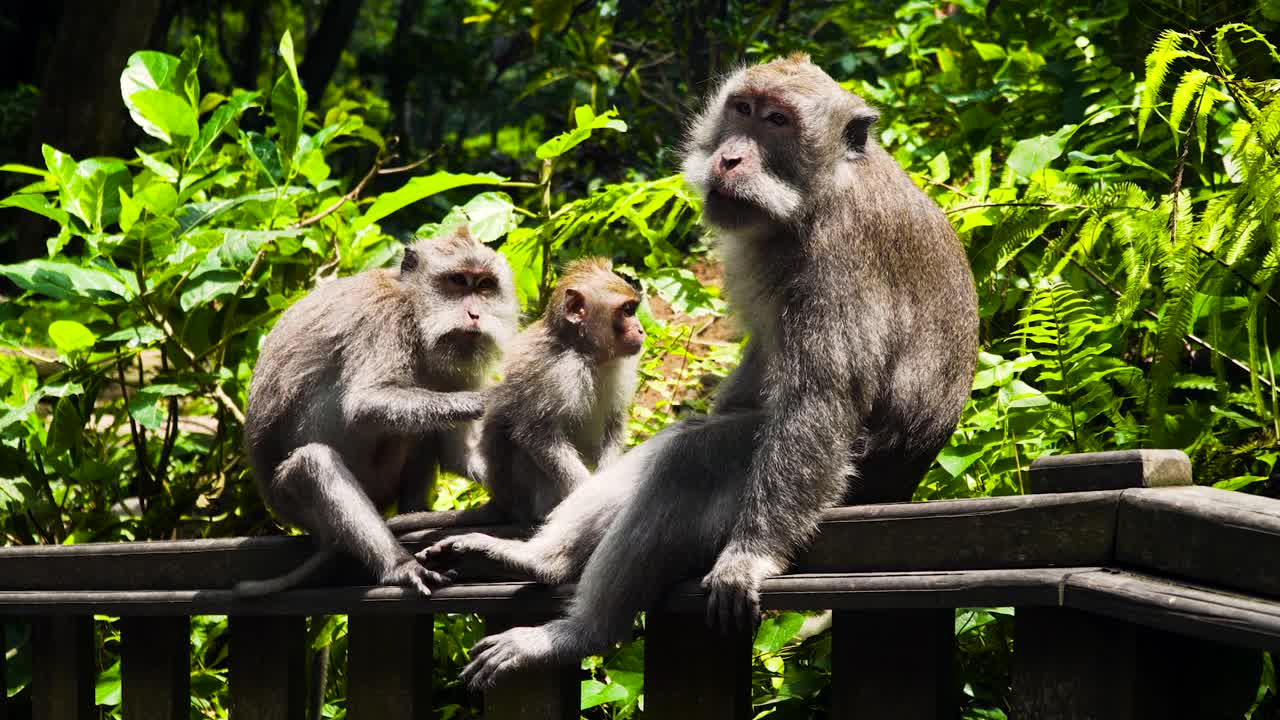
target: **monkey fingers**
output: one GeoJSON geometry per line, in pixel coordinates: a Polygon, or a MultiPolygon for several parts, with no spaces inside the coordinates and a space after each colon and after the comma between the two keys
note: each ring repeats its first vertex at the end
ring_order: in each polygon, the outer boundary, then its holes
{"type": "Polygon", "coordinates": [[[515,627],[501,633],[483,638],[472,648],[473,660],[462,670],[461,679],[473,690],[493,687],[501,677],[512,671],[530,664],[550,659],[552,655],[552,643],[544,627],[515,627]]]}
{"type": "Polygon", "coordinates": [[[398,564],[380,580],[382,584],[410,587],[416,590],[424,597],[430,597],[432,586],[438,587],[450,584],[453,576],[436,572],[421,565],[416,558],[411,558],[398,564]]]}

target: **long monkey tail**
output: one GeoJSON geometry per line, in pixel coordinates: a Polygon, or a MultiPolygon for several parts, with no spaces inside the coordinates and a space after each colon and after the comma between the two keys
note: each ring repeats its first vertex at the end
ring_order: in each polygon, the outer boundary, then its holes
{"type": "Polygon", "coordinates": [[[239,598],[256,598],[278,593],[296,586],[305,581],[321,569],[335,557],[335,552],[328,549],[323,549],[317,551],[295,569],[289,572],[269,579],[240,581],[233,586],[233,592],[239,598]]]}

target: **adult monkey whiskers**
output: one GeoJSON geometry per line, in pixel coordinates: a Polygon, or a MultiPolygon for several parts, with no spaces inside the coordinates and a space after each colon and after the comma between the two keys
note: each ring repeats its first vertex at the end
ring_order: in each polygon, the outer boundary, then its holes
{"type": "Polygon", "coordinates": [[[973,380],[977,335],[976,295],[966,256],[944,215],[877,143],[871,131],[878,114],[800,54],[735,72],[724,81],[690,127],[683,172],[706,199],[704,216],[717,231],[730,302],[751,335],[742,362],[722,386],[712,415],[672,425],[573,491],[529,541],[503,540],[475,534],[448,539],[425,551],[427,558],[448,559],[451,553],[477,553],[547,583],[580,579],[568,615],[540,627],[516,628],[481,640],[463,676],[474,686],[487,686],[514,668],[537,662],[570,662],[626,636],[635,611],[651,605],[671,583],[703,572],[709,620],[724,627],[747,627],[758,618],[760,582],[782,570],[816,533],[820,511],[836,503],[906,501],[954,429],[973,380]]]}

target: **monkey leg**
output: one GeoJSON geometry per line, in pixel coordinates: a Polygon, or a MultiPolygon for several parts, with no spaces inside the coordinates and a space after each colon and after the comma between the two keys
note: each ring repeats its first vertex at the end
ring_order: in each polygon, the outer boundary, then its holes
{"type": "Polygon", "coordinates": [[[273,481],[272,493],[280,505],[290,508],[289,517],[317,538],[322,546],[344,551],[356,557],[366,568],[370,569],[381,584],[406,586],[430,596],[430,585],[448,584],[450,578],[423,567],[398,542],[355,476],[343,462],[339,453],[330,446],[313,443],[298,448],[277,468],[273,481]]]}
{"type": "MultiPolygon", "coordinates": [[[[740,486],[732,482],[746,471],[751,453],[736,453],[744,443],[749,449],[753,429],[759,425],[758,413],[741,413],[682,423],[667,430],[626,455],[619,464],[592,480],[584,490],[605,481],[625,485],[628,480],[639,483],[632,497],[608,525],[583,570],[568,615],[541,626],[516,628],[482,639],[473,650],[473,661],[463,670],[463,681],[476,688],[488,687],[510,671],[533,664],[570,662],[604,649],[628,634],[635,612],[654,603],[671,583],[692,575],[709,566],[724,543],[739,501],[740,486]]],[[[572,506],[561,505],[549,520],[550,526],[561,512],[572,512],[572,506]]]]}

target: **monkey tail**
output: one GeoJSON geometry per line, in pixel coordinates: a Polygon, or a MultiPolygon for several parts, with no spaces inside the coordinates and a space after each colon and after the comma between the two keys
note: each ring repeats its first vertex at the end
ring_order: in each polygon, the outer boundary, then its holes
{"type": "Polygon", "coordinates": [[[419,512],[403,513],[387,519],[387,525],[394,535],[400,537],[408,533],[429,529],[491,525],[510,522],[511,518],[494,504],[490,502],[480,506],[457,511],[419,512]]]}
{"type": "Polygon", "coordinates": [[[327,549],[323,549],[316,552],[295,569],[287,573],[269,579],[240,581],[233,586],[233,592],[238,599],[257,598],[277,593],[291,588],[303,582],[316,573],[334,557],[334,551],[327,549]]]}

